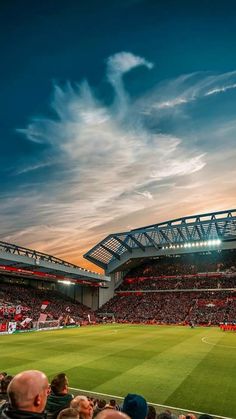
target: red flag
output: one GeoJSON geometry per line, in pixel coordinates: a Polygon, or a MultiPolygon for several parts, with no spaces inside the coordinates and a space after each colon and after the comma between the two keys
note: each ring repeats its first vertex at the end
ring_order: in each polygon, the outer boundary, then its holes
{"type": "Polygon", "coordinates": [[[47,314],[41,313],[40,314],[38,321],[41,322],[45,322],[47,318],[47,314]]]}
{"type": "Polygon", "coordinates": [[[41,310],[45,310],[47,307],[49,303],[49,301],[43,301],[41,306],[41,310]]]}

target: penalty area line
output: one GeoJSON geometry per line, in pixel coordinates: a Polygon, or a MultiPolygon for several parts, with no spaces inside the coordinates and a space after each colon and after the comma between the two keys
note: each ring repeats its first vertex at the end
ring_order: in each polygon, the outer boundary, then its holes
{"type": "Polygon", "coordinates": [[[207,341],[207,339],[208,338],[204,337],[200,339],[202,340],[201,341],[206,344],[213,346],[215,346],[227,348],[236,349],[236,346],[224,345],[216,343],[214,343],[207,341]]]}
{"type": "MultiPolygon", "coordinates": [[[[98,392],[90,391],[82,389],[71,387],[69,387],[69,389],[78,391],[82,393],[87,393],[92,395],[96,395],[103,396],[116,399],[124,400],[124,397],[122,397],[114,395],[98,392]]],[[[148,401],[147,402],[147,403],[156,407],[160,407],[170,409],[187,412],[192,413],[194,413],[200,415],[205,414],[202,412],[200,412],[177,407],[164,405],[155,403],[148,401]]],[[[232,418],[208,413],[208,414],[213,416],[214,418],[221,419],[232,419],[232,418]]]]}

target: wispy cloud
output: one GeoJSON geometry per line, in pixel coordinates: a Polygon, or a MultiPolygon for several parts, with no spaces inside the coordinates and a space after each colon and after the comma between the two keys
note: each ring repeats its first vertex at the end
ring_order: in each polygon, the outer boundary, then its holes
{"type": "Polygon", "coordinates": [[[180,107],[197,100],[214,94],[224,93],[225,92],[236,88],[236,71],[228,72],[221,74],[211,74],[208,72],[197,72],[185,75],[182,75],[172,80],[167,80],[163,83],[160,83],[147,99],[146,108],[143,112],[149,113],[154,110],[171,110],[173,108],[180,107]]]}
{"type": "Polygon", "coordinates": [[[227,91],[227,90],[231,90],[236,88],[236,83],[232,84],[231,84],[223,86],[218,88],[214,88],[214,89],[208,91],[205,95],[208,96],[214,94],[223,93],[227,91]]]}
{"type": "MultiPolygon", "coordinates": [[[[112,231],[122,229],[128,225],[137,226],[157,222],[157,212],[162,219],[168,216],[168,207],[177,212],[175,216],[187,214],[192,208],[192,199],[200,206],[203,201],[202,190],[207,191],[213,202],[217,202],[218,192],[213,193],[210,186],[215,183],[213,165],[206,147],[200,148],[194,143],[183,141],[182,136],[168,134],[156,124],[154,129],[144,111],[151,109],[158,116],[162,110],[180,107],[205,95],[217,88],[222,88],[236,76],[236,72],[215,76],[196,73],[181,76],[175,80],[163,82],[146,95],[133,102],[125,89],[122,76],[137,67],[142,66],[144,71],[154,71],[154,65],[142,57],[136,56],[128,52],[120,52],[108,58],[106,78],[114,89],[114,102],[109,106],[99,100],[87,81],[76,84],[67,83],[63,86],[55,85],[51,105],[55,118],[44,117],[32,119],[28,126],[20,132],[31,142],[45,146],[48,153],[34,157],[33,163],[26,160],[25,165],[17,168],[15,173],[19,176],[29,174],[31,181],[27,187],[15,190],[15,214],[8,212],[13,200],[5,200],[5,206],[1,210],[1,217],[6,228],[2,234],[2,238],[24,245],[30,246],[76,261],[78,257],[78,247],[81,254],[98,240],[112,231]],[[48,170],[47,182],[33,184],[35,172],[44,171],[46,166],[48,170]],[[10,230],[6,229],[15,217],[14,227],[10,230]]],[[[229,178],[225,170],[225,181],[229,178]]],[[[230,183],[227,190],[233,187],[230,183]]]]}
{"type": "Polygon", "coordinates": [[[150,191],[144,191],[142,192],[136,192],[137,194],[142,196],[144,198],[151,200],[153,199],[153,196],[150,191]]]}
{"type": "Polygon", "coordinates": [[[128,108],[128,95],[124,88],[123,82],[122,78],[124,74],[137,67],[143,66],[150,70],[154,67],[153,63],[152,63],[141,57],[128,52],[122,52],[114,54],[107,59],[107,78],[109,82],[113,87],[116,94],[114,103],[113,107],[115,112],[117,116],[121,118],[125,116],[128,108]]]}

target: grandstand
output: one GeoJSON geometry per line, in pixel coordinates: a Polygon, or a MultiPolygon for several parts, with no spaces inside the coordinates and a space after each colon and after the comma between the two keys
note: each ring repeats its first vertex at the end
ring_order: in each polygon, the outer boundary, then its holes
{"type": "Polygon", "coordinates": [[[136,229],[126,232],[111,234],[86,253],[84,257],[89,260],[104,268],[106,273],[111,275],[112,280],[107,291],[103,293],[103,297],[98,312],[103,318],[106,313],[113,313],[117,320],[125,322],[147,322],[187,324],[192,323],[213,325],[223,322],[236,322],[236,209],[185,217],[136,229]]]}
{"type": "Polygon", "coordinates": [[[13,336],[14,346],[9,345],[8,355],[2,358],[2,366],[14,374],[28,366],[41,369],[48,375],[56,374],[62,368],[68,372],[74,391],[97,397],[116,397],[119,402],[127,392],[136,391],[142,393],[159,410],[169,409],[176,414],[195,411],[195,417],[204,411],[213,412],[216,418],[233,419],[236,406],[230,389],[235,388],[233,368],[235,357],[234,333],[230,334],[224,332],[235,331],[236,319],[236,209],[181,218],[121,233],[111,234],[86,253],[85,258],[104,269],[105,275],[100,275],[47,254],[10,244],[0,242],[0,334],[10,334],[13,322],[16,328],[14,332],[73,327],[75,329],[54,331],[52,335],[41,333],[39,340],[37,333],[31,334],[30,340],[24,335],[13,336]],[[200,327],[193,331],[185,325],[215,326],[221,325],[221,329],[212,327],[208,329],[200,327]],[[112,323],[90,328],[76,329],[77,326],[98,323],[112,323]],[[215,389],[209,398],[206,389],[210,384],[215,389]],[[27,349],[25,341],[29,347],[29,360],[25,361],[27,349]],[[225,381],[224,389],[220,388],[223,374],[225,381]],[[218,345],[223,335],[227,340],[218,345]],[[18,357],[14,366],[16,346],[18,357]],[[220,377],[215,376],[216,364],[220,377]],[[218,396],[222,391],[224,402],[218,396]],[[144,378],[140,384],[140,373],[144,378]],[[71,351],[74,357],[67,357],[71,351]],[[56,349],[54,339],[58,341],[56,349]],[[33,356],[33,363],[28,363],[33,356]]]}
{"type": "Polygon", "coordinates": [[[91,320],[92,311],[98,307],[98,288],[108,281],[109,277],[95,273],[50,255],[16,245],[0,242],[0,331],[6,332],[8,328],[9,322],[16,322],[17,329],[28,328],[36,328],[36,323],[40,317],[42,301],[49,300],[50,304],[43,312],[43,318],[48,322],[47,324],[51,326],[61,318],[61,323],[67,324],[69,322],[80,322],[88,321],[88,314],[91,320]],[[25,325],[24,322],[27,319],[31,319],[25,325]]]}
{"type": "Polygon", "coordinates": [[[61,316],[56,307],[68,305],[68,301],[78,306],[78,312],[71,308],[74,316],[83,319],[95,311],[98,322],[100,318],[114,319],[123,322],[165,323],[214,325],[236,322],[236,209],[180,218],[132,230],[127,232],[111,234],[86,253],[83,257],[105,269],[105,275],[100,275],[47,254],[0,241],[0,271],[2,292],[8,293],[10,305],[16,306],[19,301],[13,288],[18,289],[18,294],[26,295],[30,286],[35,296],[34,304],[28,304],[33,322],[40,314],[40,300],[49,298],[54,301],[55,307],[51,304],[50,309],[52,320],[61,316]],[[65,298],[64,304],[60,298],[65,298]],[[22,287],[22,293],[18,288],[22,287]]]}

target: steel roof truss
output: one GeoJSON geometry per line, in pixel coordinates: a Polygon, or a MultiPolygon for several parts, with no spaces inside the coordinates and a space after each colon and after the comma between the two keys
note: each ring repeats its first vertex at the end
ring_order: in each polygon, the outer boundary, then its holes
{"type": "Polygon", "coordinates": [[[130,234],[128,234],[128,237],[140,248],[141,248],[142,251],[145,251],[145,246],[143,246],[143,244],[132,235],[130,234]]]}
{"type": "Polygon", "coordinates": [[[117,241],[123,246],[131,253],[132,253],[132,248],[125,242],[121,240],[118,236],[114,236],[114,239],[117,241]]]}
{"type": "Polygon", "coordinates": [[[185,241],[185,237],[180,227],[178,225],[177,228],[176,227],[178,233],[181,238],[182,238],[183,242],[185,241]]]}
{"type": "Polygon", "coordinates": [[[120,260],[120,255],[114,251],[103,244],[100,244],[101,247],[112,255],[117,259],[120,260]]]}
{"type": "Polygon", "coordinates": [[[152,237],[150,237],[148,233],[144,232],[143,234],[147,239],[152,246],[156,248],[158,248],[158,245],[152,237]]]}
{"type": "Polygon", "coordinates": [[[171,243],[171,241],[165,232],[160,228],[158,230],[164,239],[166,241],[164,242],[171,243]]]}
{"type": "Polygon", "coordinates": [[[102,261],[95,258],[90,255],[86,255],[86,259],[90,260],[91,262],[96,264],[96,265],[101,267],[101,268],[105,270],[105,268],[106,270],[108,265],[102,262],[102,261]]]}

